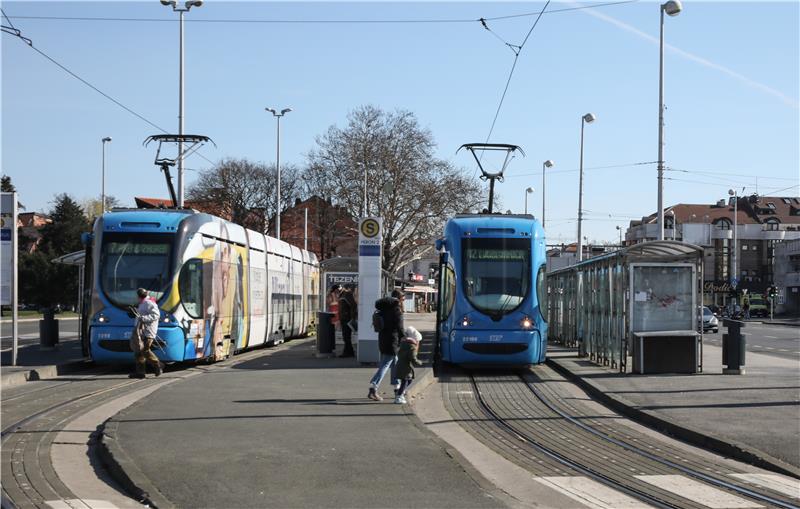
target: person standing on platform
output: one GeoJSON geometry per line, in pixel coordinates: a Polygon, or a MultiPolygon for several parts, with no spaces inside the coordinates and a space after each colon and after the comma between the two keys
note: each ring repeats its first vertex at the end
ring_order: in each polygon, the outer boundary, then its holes
{"type": "Polygon", "coordinates": [[[387,371],[391,372],[391,381],[394,387],[395,391],[399,390],[399,381],[396,374],[397,357],[400,339],[404,333],[404,326],[402,309],[403,293],[397,289],[392,292],[392,296],[380,299],[375,302],[375,307],[378,312],[380,324],[380,329],[376,326],[380,356],[378,368],[371,380],[368,394],[368,398],[378,402],[383,399],[378,393],[378,389],[387,371]]]}
{"type": "Polygon", "coordinates": [[[355,353],[353,348],[352,339],[353,326],[356,322],[358,313],[357,306],[353,293],[354,287],[352,283],[347,283],[339,294],[338,305],[339,321],[344,343],[344,348],[340,357],[344,358],[349,357],[354,357],[355,353]]]}
{"type": "Polygon", "coordinates": [[[162,365],[158,358],[151,350],[152,345],[157,335],[160,316],[158,306],[154,298],[148,295],[147,289],[139,288],[137,292],[139,303],[135,311],[136,315],[135,325],[130,338],[131,347],[135,355],[136,372],[129,375],[130,378],[146,378],[146,367],[148,363],[152,365],[156,376],[160,376],[162,372],[162,365]]]}

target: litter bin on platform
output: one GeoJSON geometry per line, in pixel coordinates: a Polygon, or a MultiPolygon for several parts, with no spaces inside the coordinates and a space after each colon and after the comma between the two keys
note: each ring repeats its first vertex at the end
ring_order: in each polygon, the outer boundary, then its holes
{"type": "Polygon", "coordinates": [[[745,322],[737,320],[723,319],[723,326],[727,327],[727,332],[722,335],[722,364],[726,366],[723,370],[723,374],[745,374],[746,346],[746,335],[741,333],[741,329],[745,326],[745,322]]]}
{"type": "Polygon", "coordinates": [[[332,320],[336,314],[329,312],[318,312],[316,344],[317,352],[323,354],[333,354],[335,347],[335,327],[332,320]]]}
{"type": "Polygon", "coordinates": [[[45,308],[43,311],[43,318],[39,322],[40,346],[47,347],[55,347],[58,342],[59,333],[58,322],[54,317],[55,311],[51,308],[45,308]]]}

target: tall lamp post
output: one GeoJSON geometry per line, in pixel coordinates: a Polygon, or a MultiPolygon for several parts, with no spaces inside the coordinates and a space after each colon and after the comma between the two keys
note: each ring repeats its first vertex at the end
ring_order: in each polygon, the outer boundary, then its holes
{"type": "MultiPolygon", "coordinates": [[[[184,3],[183,7],[179,7],[177,0],[160,0],[161,4],[165,6],[171,6],[174,12],[179,12],[179,112],[178,116],[179,122],[179,136],[184,135],[184,13],[189,11],[193,7],[199,7],[203,5],[203,0],[189,0],[184,3]]],[[[178,203],[174,204],[181,209],[184,205],[184,175],[183,144],[180,140],[178,146],[178,188],[177,195],[178,203]]]]}
{"type": "Polygon", "coordinates": [[[524,213],[527,214],[528,212],[528,195],[534,192],[534,190],[532,187],[528,187],[525,191],[525,204],[524,213]]]}
{"type": "Polygon", "coordinates": [[[542,187],[542,227],[544,230],[545,224],[545,207],[546,209],[545,200],[545,174],[546,168],[550,168],[554,166],[554,162],[551,160],[546,160],[543,164],[542,187]]]}
{"type": "Polygon", "coordinates": [[[277,183],[276,218],[276,238],[280,240],[281,230],[280,220],[281,208],[281,182],[280,159],[280,119],[287,113],[292,111],[291,107],[283,109],[279,112],[272,108],[265,108],[265,110],[273,114],[277,121],[277,140],[276,144],[277,148],[276,159],[277,183]]]}
{"type": "Polygon", "coordinates": [[[670,0],[660,6],[660,33],[659,56],[659,106],[658,145],[658,207],[657,211],[658,233],[658,240],[664,240],[664,223],[663,200],[663,182],[664,160],[663,154],[664,140],[663,130],[664,122],[663,118],[664,106],[664,102],[663,98],[664,92],[663,76],[664,72],[664,12],[670,16],[675,16],[682,11],[682,3],[678,0],[670,0]]]}
{"type": "Polygon", "coordinates": [[[621,226],[617,225],[616,228],[618,230],[619,238],[619,245],[622,246],[622,230],[621,226]]]}
{"type": "Polygon", "coordinates": [[[733,229],[733,242],[732,271],[731,281],[734,278],[738,279],[738,263],[737,234],[738,226],[737,228],[738,214],[738,195],[737,191],[733,189],[729,189],[728,194],[734,198],[734,206],[733,229]]]}
{"type": "Polygon", "coordinates": [[[580,159],[579,194],[578,212],[577,249],[578,262],[582,261],[583,257],[582,232],[582,208],[583,186],[583,159],[584,137],[584,127],[586,123],[591,123],[596,119],[595,115],[591,113],[588,113],[582,116],[581,123],[580,159]]]}
{"type": "Polygon", "coordinates": [[[110,137],[105,137],[101,139],[102,145],[102,167],[101,190],[101,215],[105,213],[106,209],[105,177],[106,147],[106,143],[110,143],[113,139],[110,137]]]}

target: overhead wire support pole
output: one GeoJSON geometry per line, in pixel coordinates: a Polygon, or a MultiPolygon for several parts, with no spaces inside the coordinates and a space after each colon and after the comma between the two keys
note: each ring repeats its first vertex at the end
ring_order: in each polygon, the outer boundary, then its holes
{"type": "Polygon", "coordinates": [[[509,144],[469,143],[460,146],[457,152],[464,148],[470,151],[478,166],[482,173],[481,179],[490,181],[488,212],[489,214],[493,213],[493,197],[495,180],[503,181],[503,174],[508,165],[513,157],[514,152],[519,151],[524,158],[525,154],[520,146],[509,144]],[[480,158],[475,151],[480,151],[481,155],[486,151],[505,151],[506,153],[504,161],[499,171],[491,172],[484,169],[480,158]]]}

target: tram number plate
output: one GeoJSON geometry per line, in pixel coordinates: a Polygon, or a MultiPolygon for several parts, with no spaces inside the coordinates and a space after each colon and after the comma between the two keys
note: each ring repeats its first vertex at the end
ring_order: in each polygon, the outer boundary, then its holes
{"type": "Polygon", "coordinates": [[[478,339],[478,337],[476,336],[464,336],[462,340],[465,343],[477,343],[478,339]]]}
{"type": "Polygon", "coordinates": [[[489,342],[501,342],[503,338],[503,335],[490,335],[489,338],[489,342]]]}

